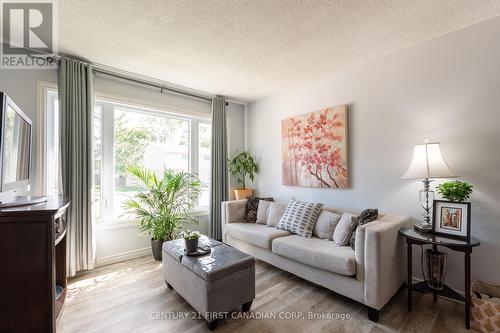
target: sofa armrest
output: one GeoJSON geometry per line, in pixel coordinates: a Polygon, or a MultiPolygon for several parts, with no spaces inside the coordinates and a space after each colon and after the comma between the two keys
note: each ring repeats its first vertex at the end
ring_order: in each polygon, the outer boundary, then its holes
{"type": "Polygon", "coordinates": [[[246,205],[247,199],[243,199],[239,200],[228,201],[222,202],[222,210],[221,208],[222,216],[222,224],[233,223],[242,221],[245,215],[246,211],[246,205]]]}
{"type": "Polygon", "coordinates": [[[221,216],[222,234],[222,238],[223,242],[226,242],[226,234],[227,230],[226,226],[227,224],[241,222],[245,216],[246,210],[246,199],[241,200],[227,201],[221,203],[221,216]]]}
{"type": "Polygon", "coordinates": [[[375,221],[359,227],[364,235],[363,260],[365,304],[377,310],[381,309],[398,290],[406,279],[404,241],[399,235],[399,229],[411,226],[411,221],[409,217],[405,216],[386,215],[375,221]]]}

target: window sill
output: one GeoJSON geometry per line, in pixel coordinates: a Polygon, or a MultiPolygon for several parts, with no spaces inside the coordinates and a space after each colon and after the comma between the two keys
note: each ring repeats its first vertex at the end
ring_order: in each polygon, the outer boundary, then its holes
{"type": "Polygon", "coordinates": [[[137,227],[139,223],[139,219],[120,219],[122,220],[116,219],[118,220],[97,220],[96,223],[97,230],[101,231],[106,230],[129,228],[137,227]]]}
{"type": "MultiPolygon", "coordinates": [[[[139,223],[139,219],[111,219],[109,220],[96,220],[96,227],[98,231],[107,230],[130,228],[137,227],[139,223]]],[[[194,217],[200,217],[209,215],[208,209],[201,209],[199,210],[192,211],[191,215],[194,217]]]]}
{"type": "Polygon", "coordinates": [[[209,211],[207,207],[206,209],[200,208],[202,209],[195,210],[191,212],[191,215],[194,217],[208,216],[209,215],[209,211]]]}

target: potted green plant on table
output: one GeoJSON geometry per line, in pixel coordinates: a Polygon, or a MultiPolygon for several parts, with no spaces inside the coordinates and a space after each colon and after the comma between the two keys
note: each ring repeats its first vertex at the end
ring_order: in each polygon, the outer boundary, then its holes
{"type": "Polygon", "coordinates": [[[127,168],[128,172],[140,180],[143,184],[144,188],[132,199],[125,201],[124,206],[134,210],[136,215],[140,220],[139,227],[142,232],[150,235],[152,248],[154,259],[160,261],[162,258],[162,242],[174,239],[176,231],[183,225],[198,222],[191,214],[191,210],[200,193],[200,188],[201,184],[197,176],[188,172],[176,171],[169,169],[164,169],[161,179],[152,171],[142,167],[132,166],[127,168]]]}
{"type": "Polygon", "coordinates": [[[466,182],[458,181],[447,181],[437,186],[437,192],[444,198],[450,201],[455,202],[463,202],[467,201],[470,197],[473,191],[473,186],[466,182]]]}
{"type": "Polygon", "coordinates": [[[244,199],[253,194],[253,189],[247,187],[246,180],[254,181],[255,176],[258,172],[258,166],[256,162],[249,152],[243,151],[227,161],[229,164],[229,171],[234,177],[235,175],[238,184],[242,186],[234,190],[236,200],[244,199]]]}
{"type": "Polygon", "coordinates": [[[180,233],[180,236],[184,239],[185,243],[186,253],[191,254],[196,253],[198,249],[198,241],[201,235],[200,232],[196,231],[185,230],[180,233]]]}

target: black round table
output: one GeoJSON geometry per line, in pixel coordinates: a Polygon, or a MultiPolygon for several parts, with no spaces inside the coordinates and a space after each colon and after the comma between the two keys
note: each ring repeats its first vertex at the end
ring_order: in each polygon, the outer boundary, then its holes
{"type": "Polygon", "coordinates": [[[464,240],[451,238],[435,235],[431,233],[422,233],[411,228],[404,228],[399,230],[399,234],[405,238],[407,246],[407,273],[408,278],[407,282],[408,298],[408,312],[412,311],[412,290],[433,294],[434,302],[436,302],[438,296],[456,300],[464,302],[465,308],[465,325],[468,330],[470,327],[471,281],[470,280],[470,256],[472,252],[472,248],[481,245],[478,239],[472,237],[468,240],[464,240]],[[465,288],[464,286],[465,297],[459,294],[449,287],[445,285],[443,290],[439,291],[431,288],[427,285],[427,281],[423,281],[416,283],[412,283],[412,245],[431,245],[435,251],[439,245],[455,251],[463,252],[465,259],[465,288]]]}

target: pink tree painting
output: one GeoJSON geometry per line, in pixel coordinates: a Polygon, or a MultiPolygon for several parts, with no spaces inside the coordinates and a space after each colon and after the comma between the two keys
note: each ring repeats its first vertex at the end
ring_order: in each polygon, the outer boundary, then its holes
{"type": "Polygon", "coordinates": [[[347,134],[347,107],[342,105],[282,120],[282,179],[284,185],[312,187],[335,188],[348,188],[348,157],[347,134]]]}

